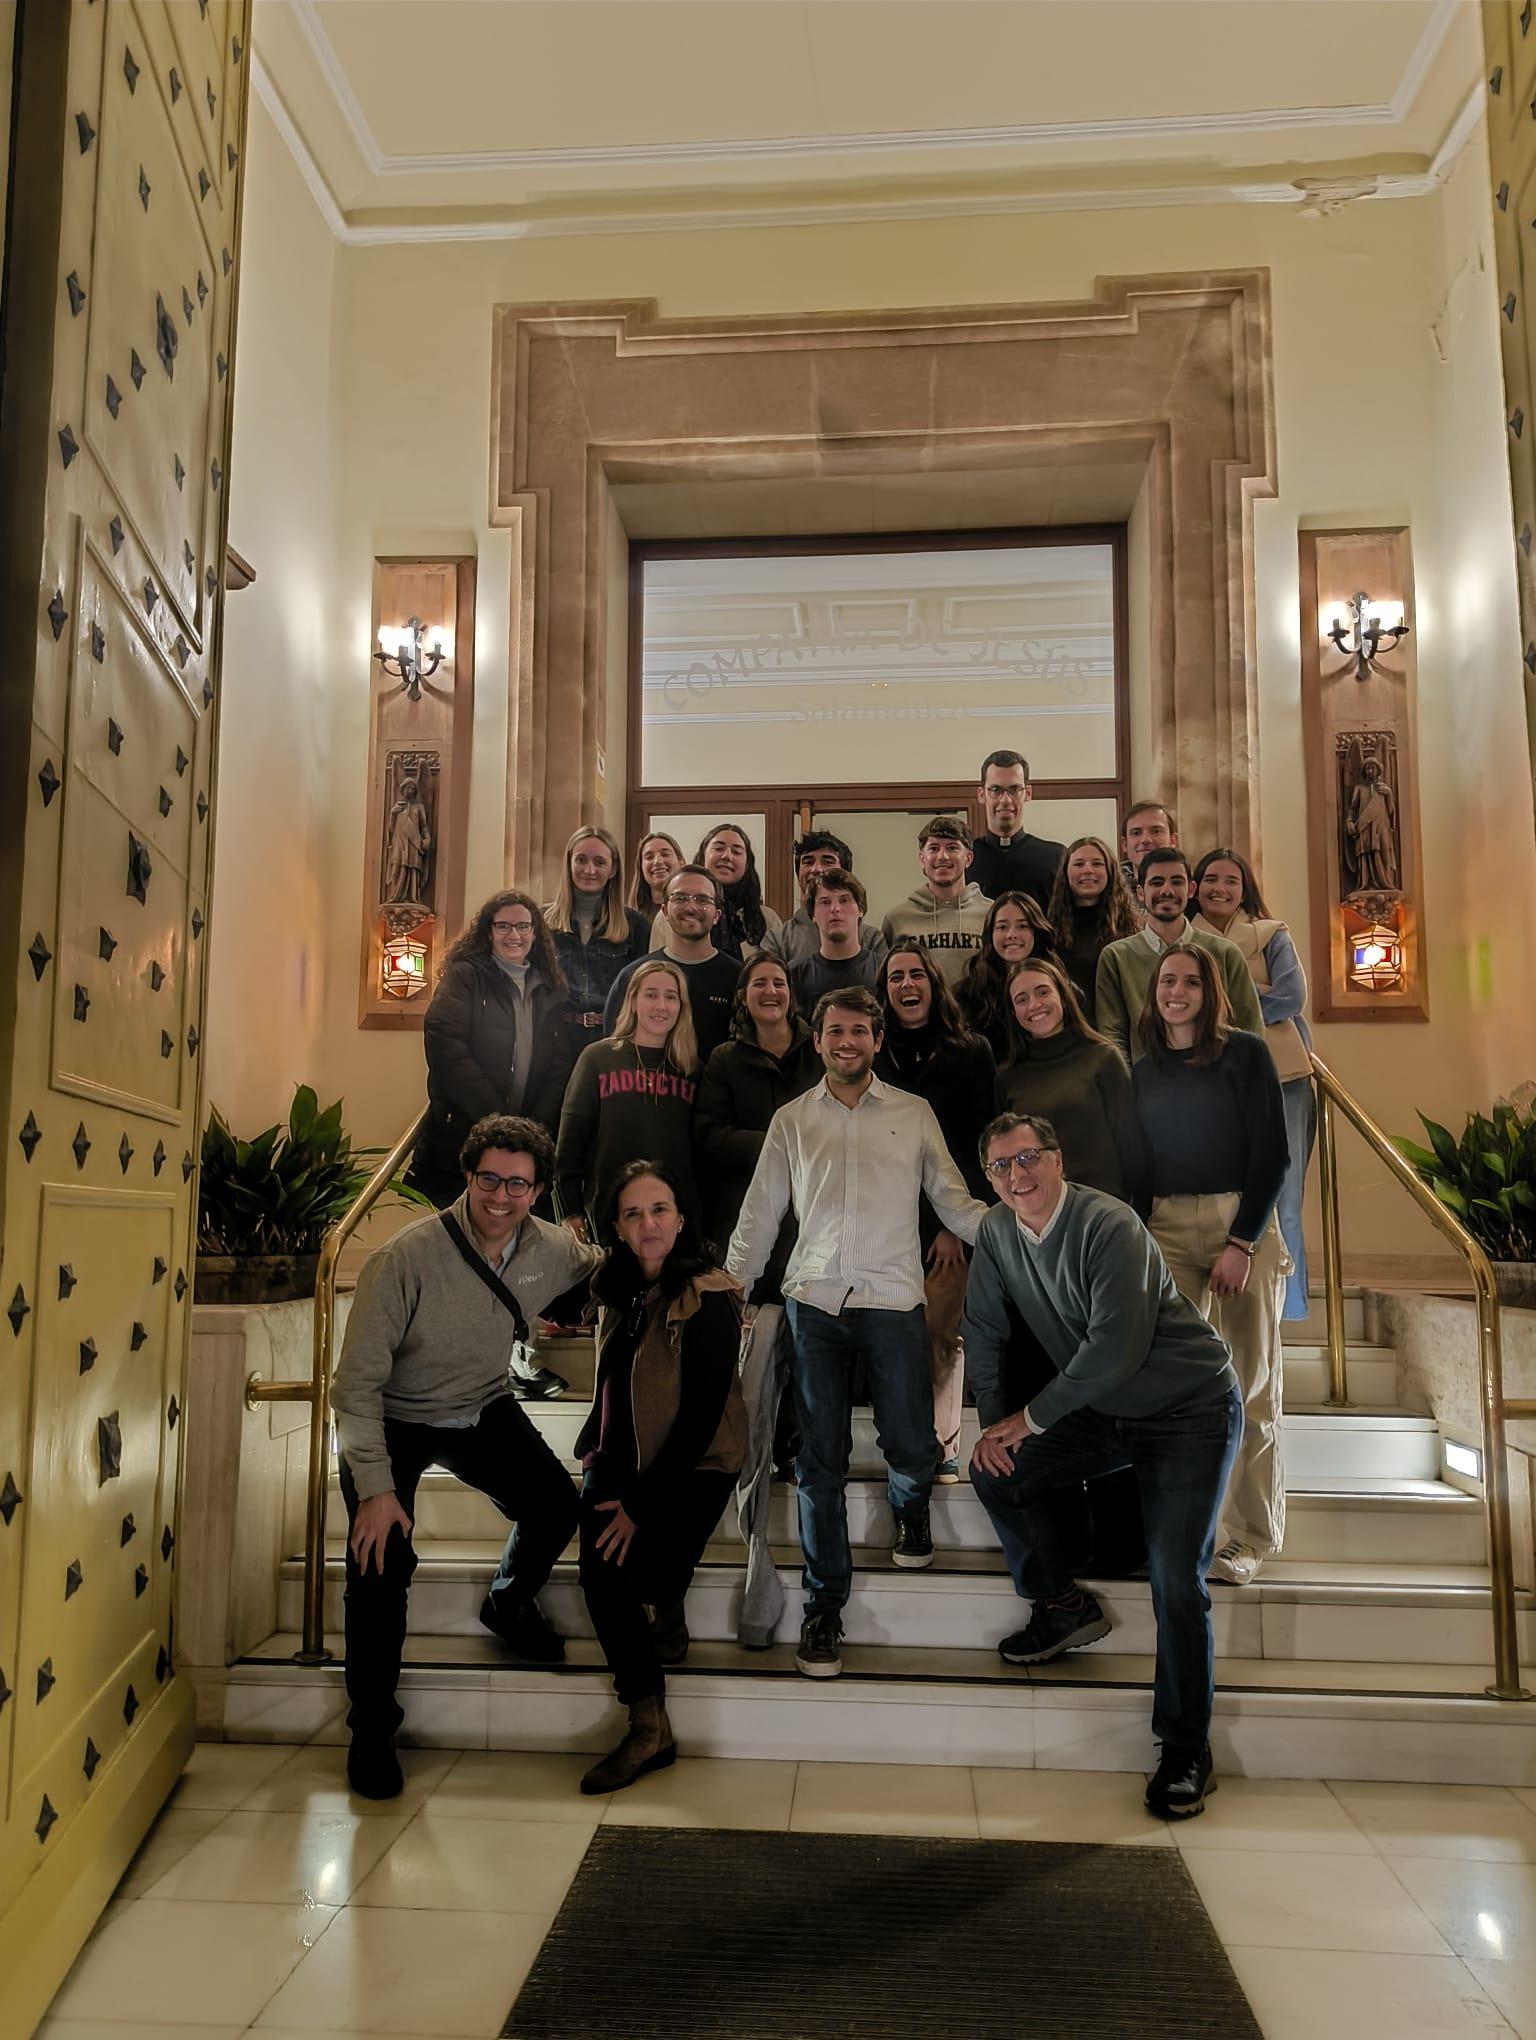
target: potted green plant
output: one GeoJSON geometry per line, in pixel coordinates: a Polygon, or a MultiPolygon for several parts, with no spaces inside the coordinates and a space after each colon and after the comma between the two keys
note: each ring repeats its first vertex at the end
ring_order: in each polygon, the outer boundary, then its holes
{"type": "Polygon", "coordinates": [[[1442,1126],[1419,1113],[1432,1148],[1401,1137],[1393,1142],[1441,1202],[1457,1216],[1490,1257],[1501,1301],[1517,1307],[1536,1308],[1536,1082],[1528,1082],[1494,1105],[1491,1118],[1476,1112],[1469,1114],[1459,1142],[1442,1126]]]}
{"type": "MultiPolygon", "coordinates": [[[[202,1139],[194,1297],[198,1303],[251,1304],[291,1300],[312,1294],[320,1249],[328,1228],[342,1216],[366,1183],[382,1150],[354,1150],[342,1124],[342,1100],[321,1111],[313,1088],[303,1084],[296,1089],[286,1127],[273,1125],[250,1141],[237,1139],[216,1107],[212,1110],[202,1139]]],[[[429,1201],[396,1177],[389,1190],[403,1201],[425,1205],[429,1201]]]]}

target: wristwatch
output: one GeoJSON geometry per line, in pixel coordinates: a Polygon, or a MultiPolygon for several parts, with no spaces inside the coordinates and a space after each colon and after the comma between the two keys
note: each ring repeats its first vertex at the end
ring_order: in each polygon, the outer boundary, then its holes
{"type": "Polygon", "coordinates": [[[1256,1256],[1258,1242],[1248,1242],[1231,1235],[1228,1235],[1226,1244],[1236,1248],[1251,1260],[1256,1256]]]}

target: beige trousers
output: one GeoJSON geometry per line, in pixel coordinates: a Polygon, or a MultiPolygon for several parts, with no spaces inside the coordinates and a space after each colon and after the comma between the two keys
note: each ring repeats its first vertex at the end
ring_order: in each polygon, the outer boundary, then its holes
{"type": "Polygon", "coordinates": [[[1244,1429],[1232,1470],[1217,1537],[1217,1549],[1234,1540],[1251,1546],[1261,1559],[1279,1554],[1285,1531],[1285,1489],[1279,1430],[1282,1402],[1281,1317],[1290,1262],[1274,1217],[1259,1243],[1244,1290],[1237,1296],[1214,1298],[1209,1283],[1210,1269],[1222,1251],[1238,1208],[1238,1193],[1155,1199],[1148,1223],[1180,1292],[1198,1308],[1229,1345],[1244,1407],[1244,1429]]]}
{"type": "Polygon", "coordinates": [[[966,1290],[968,1269],[964,1263],[958,1269],[930,1271],[925,1276],[925,1320],[934,1403],[934,1425],[943,1460],[958,1459],[963,1408],[964,1356],[959,1330],[966,1290]]]}

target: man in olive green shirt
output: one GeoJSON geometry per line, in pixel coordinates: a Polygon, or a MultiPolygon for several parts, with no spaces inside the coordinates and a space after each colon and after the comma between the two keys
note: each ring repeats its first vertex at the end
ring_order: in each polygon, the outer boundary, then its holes
{"type": "Polygon", "coordinates": [[[1170,947],[1192,944],[1212,953],[1223,979],[1236,1028],[1262,1035],[1265,1027],[1257,994],[1243,954],[1232,941],[1191,925],[1185,914],[1194,887],[1188,859],[1177,847],[1150,849],[1139,868],[1137,890],[1147,918],[1142,930],[1107,945],[1099,957],[1095,986],[1096,1023],[1130,1064],[1143,1055],[1137,1027],[1162,954],[1170,947]]]}

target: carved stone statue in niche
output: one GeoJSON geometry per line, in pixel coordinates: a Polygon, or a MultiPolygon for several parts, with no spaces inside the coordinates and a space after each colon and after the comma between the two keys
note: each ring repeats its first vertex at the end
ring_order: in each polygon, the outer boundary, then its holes
{"type": "Polygon", "coordinates": [[[440,758],[436,752],[398,752],[391,755],[387,764],[381,898],[382,904],[402,904],[431,910],[434,861],[436,786],[440,758]]]}
{"type": "Polygon", "coordinates": [[[1401,890],[1402,865],[1396,745],[1392,732],[1340,732],[1335,736],[1339,794],[1340,864],[1343,898],[1348,901],[1399,897],[1401,890]]]}

